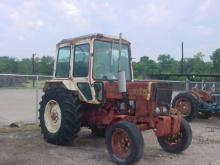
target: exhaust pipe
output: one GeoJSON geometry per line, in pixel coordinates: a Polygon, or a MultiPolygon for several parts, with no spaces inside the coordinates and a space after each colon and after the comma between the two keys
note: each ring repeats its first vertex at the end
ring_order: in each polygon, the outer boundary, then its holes
{"type": "Polygon", "coordinates": [[[118,88],[119,92],[123,94],[124,93],[126,93],[126,80],[125,71],[122,71],[121,68],[121,55],[122,39],[122,33],[120,33],[119,36],[119,53],[118,68],[118,88]]]}
{"type": "Polygon", "coordinates": [[[119,71],[118,74],[118,89],[120,93],[126,93],[127,92],[126,89],[126,80],[125,71],[119,71]]]}

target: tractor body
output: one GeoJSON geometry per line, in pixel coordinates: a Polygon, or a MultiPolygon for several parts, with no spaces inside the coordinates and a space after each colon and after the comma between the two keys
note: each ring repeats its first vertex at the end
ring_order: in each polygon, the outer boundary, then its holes
{"type": "Polygon", "coordinates": [[[180,152],[188,147],[191,142],[191,130],[189,126],[180,116],[172,115],[170,105],[172,93],[171,83],[159,81],[134,81],[132,69],[130,42],[124,39],[100,34],[93,34],[76,38],[63,40],[57,44],[57,54],[54,69],[54,75],[52,80],[48,80],[45,84],[44,89],[45,94],[42,98],[41,107],[39,111],[42,131],[46,140],[55,144],[64,144],[74,138],[81,127],[89,127],[95,135],[106,136],[107,147],[113,161],[118,164],[129,164],[135,162],[140,158],[143,151],[143,138],[139,131],[153,129],[162,147],[169,152],[180,152]],[[120,93],[118,75],[121,70],[124,74],[125,83],[124,91],[120,93]],[[185,140],[179,142],[184,143],[176,148],[170,140],[171,136],[175,142],[177,137],[185,140]],[[183,135],[179,136],[183,130],[183,135]]]}

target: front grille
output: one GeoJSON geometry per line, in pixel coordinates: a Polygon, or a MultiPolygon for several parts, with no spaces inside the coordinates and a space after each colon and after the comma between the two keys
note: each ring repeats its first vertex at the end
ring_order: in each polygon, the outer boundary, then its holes
{"type": "Polygon", "coordinates": [[[171,102],[172,95],[172,91],[171,89],[163,88],[157,88],[156,91],[156,104],[159,105],[169,105],[171,102]]]}

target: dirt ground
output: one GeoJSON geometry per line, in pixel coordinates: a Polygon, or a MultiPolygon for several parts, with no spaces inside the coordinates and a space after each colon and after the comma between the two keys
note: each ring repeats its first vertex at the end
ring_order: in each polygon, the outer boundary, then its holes
{"type": "MultiPolygon", "coordinates": [[[[20,128],[21,129],[14,128],[12,129],[0,128],[0,165],[72,165],[112,165],[106,150],[104,139],[94,137],[90,134],[90,130],[83,128],[73,145],[69,146],[57,146],[46,143],[41,136],[39,128],[35,126],[20,128]]],[[[169,154],[162,150],[158,144],[156,139],[151,131],[143,133],[145,142],[145,149],[143,157],[137,164],[140,165],[167,165],[165,164],[174,165],[220,165],[220,118],[213,117],[208,120],[201,120],[197,119],[191,123],[193,134],[193,141],[191,145],[187,150],[180,154],[169,154]]]]}

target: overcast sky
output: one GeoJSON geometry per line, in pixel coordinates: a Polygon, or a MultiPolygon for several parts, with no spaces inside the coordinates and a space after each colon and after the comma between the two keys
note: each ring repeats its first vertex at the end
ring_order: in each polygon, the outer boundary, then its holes
{"type": "Polygon", "coordinates": [[[191,57],[200,51],[206,54],[207,61],[210,55],[215,49],[220,48],[220,0],[77,0],[79,1],[71,0],[0,0],[0,56],[11,56],[20,58],[25,57],[30,57],[34,51],[40,56],[45,55],[54,55],[55,49],[55,44],[64,38],[68,38],[91,33],[103,33],[117,35],[122,32],[124,38],[128,39],[132,44],[132,49],[133,57],[137,58],[146,55],[153,59],[157,59],[159,54],[169,54],[177,59],[181,57],[181,41],[184,41],[185,51],[185,57],[191,57]]]}

